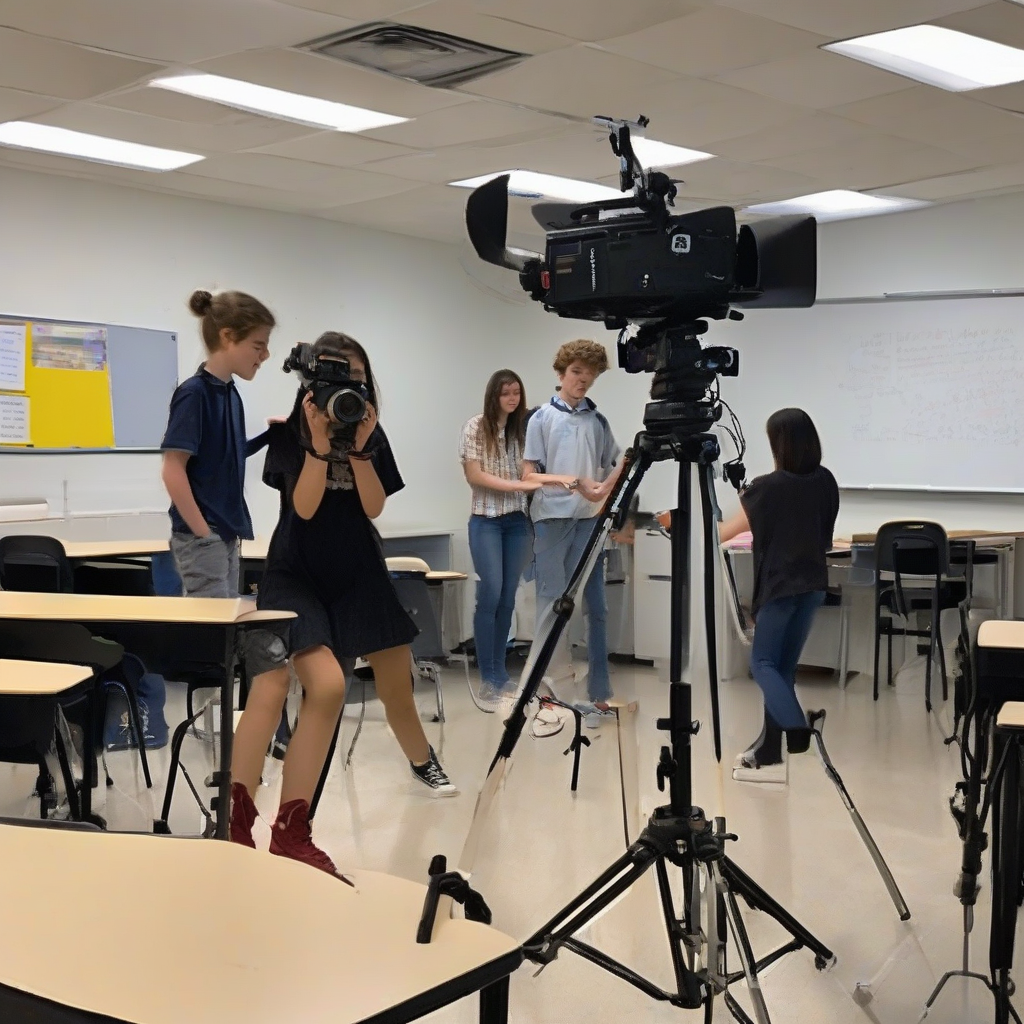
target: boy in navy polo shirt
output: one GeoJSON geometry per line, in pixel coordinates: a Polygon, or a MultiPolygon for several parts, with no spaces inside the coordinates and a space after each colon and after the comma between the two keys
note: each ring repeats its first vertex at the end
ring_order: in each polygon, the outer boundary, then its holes
{"type": "MultiPolygon", "coordinates": [[[[621,472],[620,452],[607,420],[586,396],[597,377],[609,367],[606,349],[594,341],[578,340],[561,345],[552,363],[561,384],[556,395],[529,418],[524,454],[523,477],[546,483],[564,483],[566,489],[546,487],[534,492],[531,510],[535,533],[538,624],[554,600],[563,592],[593,530],[595,518],[621,472]]],[[[608,668],[604,559],[602,551],[584,591],[584,605],[588,620],[588,703],[579,706],[588,712],[587,725],[596,727],[612,693],[608,668]]],[[[551,667],[549,680],[557,685],[558,678],[571,676],[571,664],[551,667]]]]}
{"type": "Polygon", "coordinates": [[[244,293],[195,291],[189,301],[190,310],[201,319],[202,336],[209,355],[196,374],[179,385],[172,396],[167,429],[161,445],[163,453],[162,478],[171,500],[171,548],[187,597],[233,597],[238,595],[238,540],[253,538],[252,522],[243,496],[246,458],[265,445],[264,435],[247,442],[243,404],[233,382],[234,375],[250,381],[269,355],[269,335],[277,321],[261,302],[244,293]]]}

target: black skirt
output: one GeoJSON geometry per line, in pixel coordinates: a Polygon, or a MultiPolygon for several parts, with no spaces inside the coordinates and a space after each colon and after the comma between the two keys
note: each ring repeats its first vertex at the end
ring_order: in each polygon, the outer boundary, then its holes
{"type": "Polygon", "coordinates": [[[290,656],[318,646],[328,646],[337,659],[362,657],[396,647],[410,644],[419,632],[408,612],[404,609],[386,572],[365,574],[343,593],[329,599],[320,595],[312,582],[298,574],[278,568],[268,568],[259,587],[257,607],[295,612],[298,617],[290,623],[288,647],[290,656]]]}

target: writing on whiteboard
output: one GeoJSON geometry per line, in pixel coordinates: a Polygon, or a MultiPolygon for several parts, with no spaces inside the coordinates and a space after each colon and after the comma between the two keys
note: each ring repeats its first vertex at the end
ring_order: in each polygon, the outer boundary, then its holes
{"type": "Polygon", "coordinates": [[[907,445],[941,442],[968,441],[994,446],[1018,446],[1024,441],[1024,404],[1021,400],[1020,383],[1024,376],[1024,341],[1012,325],[994,327],[881,331],[847,340],[846,371],[839,387],[852,399],[850,433],[857,440],[907,445]]]}
{"type": "Polygon", "coordinates": [[[0,394],[0,443],[15,444],[26,444],[30,442],[29,427],[29,399],[25,397],[0,394]]]}
{"type": "Polygon", "coordinates": [[[25,391],[26,329],[24,324],[0,324],[0,391],[25,391]]]}

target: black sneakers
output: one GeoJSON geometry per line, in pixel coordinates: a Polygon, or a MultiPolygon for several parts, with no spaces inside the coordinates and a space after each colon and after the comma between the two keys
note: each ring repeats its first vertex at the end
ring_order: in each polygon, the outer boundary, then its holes
{"type": "Polygon", "coordinates": [[[457,796],[458,788],[450,781],[440,763],[434,750],[429,747],[429,760],[420,766],[410,762],[410,768],[414,777],[428,787],[431,796],[440,797],[457,796]]]}

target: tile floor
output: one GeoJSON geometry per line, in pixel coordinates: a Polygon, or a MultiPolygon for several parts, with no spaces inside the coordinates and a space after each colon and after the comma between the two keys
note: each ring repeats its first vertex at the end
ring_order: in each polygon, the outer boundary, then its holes
{"type": "MultiPolygon", "coordinates": [[[[845,692],[826,676],[807,674],[800,682],[804,705],[828,709],[825,735],[830,753],[899,883],[914,916],[901,923],[839,797],[813,754],[792,760],[789,787],[772,789],[734,783],[729,771],[732,759],[757,733],[761,706],[754,682],[744,678],[724,684],[722,694],[724,753],[721,767],[713,761],[706,690],[695,688],[695,715],[706,724],[693,743],[694,799],[710,814],[723,814],[740,841],[731,848],[733,858],[837,954],[839,963],[828,973],[818,973],[805,949],[791,954],[764,972],[762,982],[773,1023],[904,1024],[918,1019],[926,997],[943,971],[959,966],[961,908],[951,892],[961,853],[947,803],[959,770],[956,753],[944,745],[952,705],[939,705],[931,717],[924,711],[922,662],[909,663],[877,704],[872,702],[869,676],[853,675],[845,692]]],[[[491,813],[476,863],[474,882],[491,905],[496,927],[526,938],[624,848],[615,725],[588,733],[578,794],[569,791],[568,731],[542,740],[523,734],[508,781],[491,813]]],[[[446,727],[425,726],[462,794],[454,799],[432,800],[416,789],[376,701],[371,701],[352,765],[346,772],[336,759],[316,820],[316,838],[342,867],[348,864],[423,879],[431,856],[440,852],[457,862],[472,815],[475,797],[503,727],[499,715],[483,715],[472,706],[460,668],[445,673],[446,727]]],[[[565,951],[538,976],[528,964],[512,979],[513,1024],[610,1024],[634,1018],[652,1023],[703,1018],[658,1002],[565,951]]],[[[667,985],[671,970],[653,885],[646,879],[588,929],[585,939],[667,985]]],[[[651,667],[614,665],[616,695],[638,701],[640,803],[645,814],[659,802],[653,769],[664,736],[654,730],[654,718],[667,712],[666,686],[651,667]]],[[[96,804],[112,828],[147,830],[163,789],[168,757],[166,749],[152,753],[156,789],[146,793],[132,753],[110,755],[114,790],[97,790],[96,804]]],[[[950,982],[928,1019],[936,1024],[971,1024],[992,1019],[991,1000],[979,982],[950,982]]],[[[0,814],[33,813],[31,768],[0,765],[0,814]]],[[[170,824],[175,832],[198,833],[201,820],[184,785],[179,785],[170,824]]],[[[772,921],[743,908],[756,953],[766,953],[783,933],[772,921]]],[[[978,906],[974,966],[983,970],[987,961],[987,884],[978,906]]],[[[281,763],[270,760],[257,804],[272,821],[281,763]]],[[[200,783],[212,766],[209,746],[189,738],[184,757],[200,783]]],[[[437,1024],[471,1024],[476,1004],[466,1002],[427,1017],[437,1024]]],[[[182,716],[183,695],[172,685],[166,715],[172,724],[182,716]]],[[[426,719],[433,705],[430,685],[423,683],[418,698],[426,719]]],[[[354,711],[347,712],[343,742],[353,733],[354,711]]],[[[273,907],[267,907],[267,941],[273,941],[273,907]]],[[[717,1006],[715,1021],[729,1019],[724,1005],[717,1006]]],[[[148,922],[157,943],[160,923],[148,922]]],[[[741,985],[737,998],[749,1005],[741,985]]]]}

